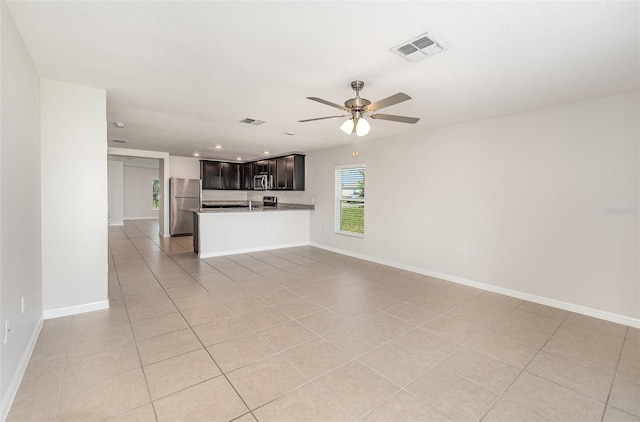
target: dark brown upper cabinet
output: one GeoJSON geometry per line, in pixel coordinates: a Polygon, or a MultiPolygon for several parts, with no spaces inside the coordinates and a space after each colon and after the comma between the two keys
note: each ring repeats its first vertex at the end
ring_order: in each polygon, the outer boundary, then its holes
{"type": "Polygon", "coordinates": [[[303,191],[305,187],[305,155],[293,154],[287,156],[277,157],[270,159],[244,163],[233,163],[201,160],[201,176],[203,189],[253,190],[253,176],[258,175],[270,175],[273,179],[273,185],[272,190],[298,190],[303,191]]]}

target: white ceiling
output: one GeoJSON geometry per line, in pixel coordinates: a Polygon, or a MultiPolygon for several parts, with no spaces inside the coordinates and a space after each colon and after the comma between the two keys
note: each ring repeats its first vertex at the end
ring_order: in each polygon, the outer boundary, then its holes
{"type": "Polygon", "coordinates": [[[302,123],[296,120],[340,114],[339,110],[305,99],[313,95],[339,104],[354,96],[349,83],[357,78],[366,81],[362,96],[372,102],[402,91],[414,99],[385,109],[381,112],[422,118],[416,125],[374,120],[364,142],[381,142],[389,136],[400,136],[434,127],[530,110],[589,98],[637,90],[640,85],[640,2],[432,2],[300,1],[278,2],[88,1],[8,1],[10,10],[41,76],[107,89],[108,122],[126,122],[126,129],[109,128],[107,136],[128,141],[114,146],[168,152],[173,155],[191,156],[195,151],[208,158],[254,159],[266,149],[275,154],[296,151],[304,152],[350,142],[356,137],[340,132],[341,118],[302,123]],[[448,46],[444,52],[416,63],[406,61],[388,49],[427,31],[448,46]],[[262,126],[249,126],[238,122],[247,117],[267,121],[262,126]],[[284,131],[295,131],[296,136],[287,136],[284,131]]]}

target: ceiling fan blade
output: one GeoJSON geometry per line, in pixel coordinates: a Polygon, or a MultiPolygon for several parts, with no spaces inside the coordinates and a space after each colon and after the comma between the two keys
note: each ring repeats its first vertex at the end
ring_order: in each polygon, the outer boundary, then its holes
{"type": "Polygon", "coordinates": [[[412,98],[404,93],[400,92],[391,96],[370,104],[365,110],[369,112],[373,112],[383,108],[403,102],[412,98]]]}
{"type": "Polygon", "coordinates": [[[327,105],[333,107],[349,112],[350,110],[347,108],[341,105],[324,100],[320,98],[314,97],[307,97],[308,99],[327,105]]]}
{"type": "Polygon", "coordinates": [[[339,118],[347,116],[348,115],[339,115],[335,116],[331,116],[316,118],[301,120],[297,121],[300,122],[306,122],[319,120],[335,118],[339,118]]]}
{"type": "Polygon", "coordinates": [[[420,118],[409,117],[405,116],[401,116],[385,114],[375,114],[370,116],[371,118],[375,119],[393,121],[414,124],[420,120],[420,118]]]}

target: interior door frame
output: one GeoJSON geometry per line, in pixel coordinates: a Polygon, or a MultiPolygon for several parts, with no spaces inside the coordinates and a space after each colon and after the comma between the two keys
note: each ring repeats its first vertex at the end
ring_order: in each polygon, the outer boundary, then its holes
{"type": "Polygon", "coordinates": [[[159,163],[160,193],[159,226],[159,234],[163,237],[170,237],[169,218],[169,186],[170,164],[169,153],[156,151],[134,150],[135,149],[117,148],[109,147],[107,151],[108,155],[158,159],[159,163]]]}

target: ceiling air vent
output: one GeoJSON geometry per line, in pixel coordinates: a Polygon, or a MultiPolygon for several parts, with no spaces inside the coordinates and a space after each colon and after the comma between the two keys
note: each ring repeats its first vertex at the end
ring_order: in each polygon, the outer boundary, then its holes
{"type": "Polygon", "coordinates": [[[425,58],[436,54],[444,50],[443,46],[434,40],[428,33],[424,33],[406,42],[399,44],[390,50],[411,62],[416,62],[425,58]]]}
{"type": "Polygon", "coordinates": [[[254,119],[248,118],[246,118],[242,120],[239,122],[243,123],[256,126],[265,123],[265,121],[254,119]]]}

